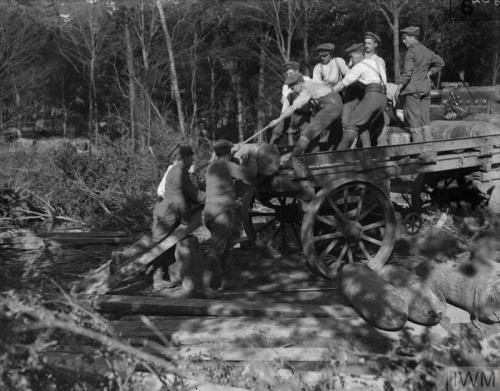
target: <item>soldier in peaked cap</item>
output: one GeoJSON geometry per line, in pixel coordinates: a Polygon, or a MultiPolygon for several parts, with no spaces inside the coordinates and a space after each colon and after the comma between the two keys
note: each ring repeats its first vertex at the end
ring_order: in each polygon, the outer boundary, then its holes
{"type": "Polygon", "coordinates": [[[241,166],[231,161],[231,149],[234,145],[226,140],[219,140],[213,144],[216,159],[209,164],[206,174],[206,200],[203,215],[204,222],[211,235],[208,255],[209,263],[217,266],[222,278],[221,288],[227,287],[227,280],[230,275],[233,223],[233,210],[237,205],[234,187],[234,180],[240,180],[248,184],[257,176],[257,163],[255,159],[249,156],[243,156],[241,166]]]}
{"type": "Polygon", "coordinates": [[[404,116],[412,136],[412,142],[432,141],[432,134],[430,125],[431,77],[440,71],[444,66],[444,62],[442,58],[419,42],[420,27],[411,26],[401,30],[403,37],[403,41],[407,49],[405,56],[403,68],[395,96],[396,100],[399,96],[404,96],[404,116]]]}
{"type": "MultiPolygon", "coordinates": [[[[299,74],[294,74],[287,77],[285,83],[297,93],[299,94],[291,106],[277,118],[270,122],[269,126],[274,126],[283,120],[289,117],[297,110],[307,104],[310,100],[314,100],[317,104],[317,110],[313,115],[309,124],[301,133],[301,135],[292,152],[292,158],[304,153],[312,140],[316,139],[320,136],[322,131],[328,127],[331,123],[341,116],[342,112],[342,102],[338,93],[334,91],[329,85],[317,80],[306,80],[299,74]]],[[[292,159],[286,164],[295,163],[299,163],[292,159]]]]}
{"type": "MultiPolygon", "coordinates": [[[[157,191],[160,200],[154,205],[153,214],[152,234],[143,237],[131,246],[120,252],[113,252],[112,257],[113,262],[117,264],[138,255],[151,248],[172,233],[179,224],[187,224],[195,207],[203,203],[205,196],[193,183],[189,175],[188,171],[193,162],[193,149],[187,145],[180,145],[173,150],[174,162],[168,168],[157,191]]],[[[165,288],[172,288],[181,284],[180,279],[170,274],[168,282],[164,277],[168,274],[167,266],[173,262],[166,257],[160,257],[153,275],[153,286],[156,291],[165,288]]]]}
{"type": "MultiPolygon", "coordinates": [[[[291,116],[289,121],[283,121],[274,127],[270,141],[270,144],[279,143],[287,129],[289,130],[289,138],[290,136],[289,144],[293,144],[293,133],[301,132],[309,122],[312,112],[313,107],[312,104],[308,104],[296,112],[291,116]]],[[[297,95],[288,85],[283,84],[281,101],[282,105],[281,113],[285,112],[293,102],[297,95]]],[[[293,61],[285,62],[284,68],[285,78],[292,74],[300,74],[300,63],[293,61]]],[[[302,75],[305,80],[311,79],[308,76],[302,75]]]]}
{"type": "Polygon", "coordinates": [[[374,58],[365,58],[364,51],[364,44],[358,43],[350,46],[346,51],[349,55],[354,65],[342,80],[334,88],[335,91],[341,91],[354,83],[358,83],[364,88],[364,94],[362,99],[352,110],[348,117],[343,120],[343,137],[337,148],[338,150],[347,149],[351,146],[355,138],[359,136],[364,147],[371,147],[371,136],[368,128],[381,116],[387,104],[386,91],[386,86],[387,82],[385,70],[374,58]]]}
{"type": "Polygon", "coordinates": [[[336,46],[332,43],[322,43],[315,48],[321,60],[313,69],[313,80],[321,81],[332,86],[342,79],[342,77],[348,72],[348,68],[343,58],[339,57],[334,57],[333,52],[336,46]]]}

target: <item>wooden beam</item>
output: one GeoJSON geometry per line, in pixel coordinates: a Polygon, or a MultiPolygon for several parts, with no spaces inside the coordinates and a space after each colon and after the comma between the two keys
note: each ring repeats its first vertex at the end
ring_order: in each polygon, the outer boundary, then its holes
{"type": "Polygon", "coordinates": [[[356,314],[351,308],[340,304],[322,305],[275,303],[197,299],[173,299],[160,296],[126,296],[102,295],[96,296],[88,295],[80,295],[75,298],[83,304],[103,313],[166,315],[187,316],[266,316],[301,317],[311,316],[322,317],[352,317],[356,314]]]}
{"type": "Polygon", "coordinates": [[[202,210],[200,209],[193,213],[189,222],[187,225],[181,225],[174,230],[174,232],[150,250],[136,258],[132,258],[119,265],[117,269],[113,275],[110,274],[109,265],[109,261],[97,269],[88,273],[80,283],[79,282],[73,291],[86,294],[105,294],[107,293],[127,278],[135,276],[143,270],[160,255],[174,246],[201,225],[201,216],[202,210]]]}

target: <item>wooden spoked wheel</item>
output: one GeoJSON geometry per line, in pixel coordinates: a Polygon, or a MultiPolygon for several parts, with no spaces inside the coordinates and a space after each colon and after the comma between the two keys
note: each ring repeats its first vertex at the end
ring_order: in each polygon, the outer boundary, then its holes
{"type": "Polygon", "coordinates": [[[396,234],[396,221],[394,208],[389,198],[380,187],[368,181],[343,179],[335,182],[319,191],[309,205],[303,221],[301,233],[304,252],[308,265],[322,276],[328,278],[333,278],[337,273],[341,265],[345,263],[361,262],[365,263],[374,270],[380,269],[387,261],[394,246],[396,234]]]}
{"type": "Polygon", "coordinates": [[[253,196],[248,198],[248,211],[243,221],[244,227],[248,238],[253,242],[260,240],[261,243],[283,252],[287,250],[301,249],[300,230],[300,225],[302,220],[303,214],[300,201],[292,197],[256,192],[253,196]]]}

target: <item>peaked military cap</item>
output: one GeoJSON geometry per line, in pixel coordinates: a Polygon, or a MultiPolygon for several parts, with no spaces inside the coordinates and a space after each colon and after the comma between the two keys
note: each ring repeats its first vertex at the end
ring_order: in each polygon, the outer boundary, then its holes
{"type": "Polygon", "coordinates": [[[177,159],[182,159],[186,157],[194,154],[192,147],[188,145],[180,145],[175,149],[174,153],[174,157],[177,159]]]}
{"type": "Polygon", "coordinates": [[[286,79],[285,80],[285,84],[289,86],[292,86],[300,82],[304,82],[304,79],[302,75],[298,73],[293,73],[295,74],[288,75],[286,79]]]}
{"type": "Polygon", "coordinates": [[[301,65],[297,62],[293,61],[289,61],[284,64],[284,70],[285,72],[291,69],[295,70],[299,70],[300,66],[301,65]]]}
{"type": "Polygon", "coordinates": [[[229,141],[224,139],[219,139],[221,140],[218,140],[213,144],[213,148],[216,155],[219,156],[230,154],[233,143],[229,141]]]}
{"type": "Polygon", "coordinates": [[[369,32],[365,32],[364,37],[365,39],[370,38],[379,43],[381,42],[381,41],[380,37],[376,34],[372,32],[368,31],[369,32]]]}
{"type": "Polygon", "coordinates": [[[353,44],[346,49],[345,50],[346,53],[359,52],[364,53],[364,44],[362,43],[356,43],[354,44],[353,44]]]}
{"type": "Polygon", "coordinates": [[[400,29],[401,33],[414,36],[419,36],[420,34],[420,28],[415,26],[409,26],[411,27],[407,27],[404,29],[400,29]]]}
{"type": "Polygon", "coordinates": [[[317,52],[331,52],[335,49],[335,45],[332,43],[323,43],[319,45],[318,45],[316,49],[317,52]]]}

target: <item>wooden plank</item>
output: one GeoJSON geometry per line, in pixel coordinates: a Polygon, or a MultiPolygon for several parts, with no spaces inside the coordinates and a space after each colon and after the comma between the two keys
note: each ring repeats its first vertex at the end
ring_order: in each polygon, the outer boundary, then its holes
{"type": "Polygon", "coordinates": [[[95,238],[93,237],[98,237],[102,238],[107,237],[127,237],[131,236],[129,232],[123,231],[63,231],[46,231],[44,232],[38,232],[37,235],[41,237],[51,238],[52,237],[77,237],[81,238],[88,237],[95,238]]]}
{"type": "Polygon", "coordinates": [[[321,305],[277,303],[217,300],[199,299],[173,299],[160,296],[135,296],[101,295],[96,296],[88,295],[80,295],[75,298],[82,303],[100,312],[106,313],[170,315],[183,316],[269,316],[304,317],[313,315],[319,317],[350,317],[355,316],[354,310],[341,304],[321,305]]]}
{"type": "Polygon", "coordinates": [[[334,151],[306,154],[301,157],[301,161],[305,164],[312,167],[327,164],[334,162],[342,162],[347,163],[355,161],[363,161],[378,160],[382,158],[401,158],[407,156],[418,155],[425,151],[441,153],[474,148],[480,148],[485,145],[500,146],[500,135],[494,135],[492,136],[481,136],[456,139],[397,145],[393,146],[386,146],[340,151],[334,151]]]}
{"type": "Polygon", "coordinates": [[[329,348],[315,347],[298,347],[276,348],[243,348],[235,347],[229,348],[225,347],[221,349],[210,347],[191,346],[179,349],[175,354],[182,359],[210,361],[216,358],[225,361],[237,361],[235,362],[250,361],[268,362],[277,361],[300,362],[329,362],[331,357],[331,351],[329,348]]]}
{"type": "Polygon", "coordinates": [[[201,225],[201,218],[202,210],[200,209],[193,213],[189,222],[187,225],[181,225],[174,230],[174,232],[146,253],[136,258],[129,259],[119,266],[114,274],[110,276],[109,269],[109,261],[94,271],[90,272],[74,289],[75,292],[90,294],[105,294],[115,287],[125,279],[136,275],[143,270],[160,255],[174,246],[201,225]]]}
{"type": "MultiPolygon", "coordinates": [[[[176,317],[157,316],[148,317],[163,336],[176,345],[191,345],[229,343],[237,344],[244,340],[246,345],[271,347],[272,346],[282,346],[284,342],[303,346],[306,340],[309,347],[324,347],[333,340],[342,339],[349,335],[349,338],[354,338],[358,346],[367,348],[379,346],[386,346],[389,340],[377,330],[368,326],[365,321],[356,314],[351,317],[333,316],[326,318],[321,318],[312,316],[299,318],[275,317],[176,317]]],[[[121,336],[130,340],[132,344],[140,346],[146,339],[160,342],[157,336],[142,322],[138,316],[127,316],[119,320],[111,321],[112,326],[121,336]]]]}

